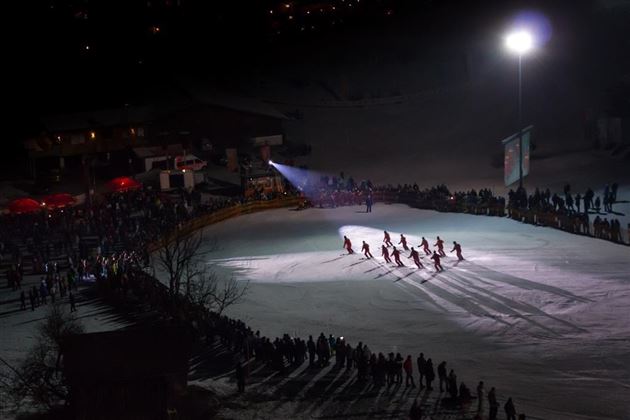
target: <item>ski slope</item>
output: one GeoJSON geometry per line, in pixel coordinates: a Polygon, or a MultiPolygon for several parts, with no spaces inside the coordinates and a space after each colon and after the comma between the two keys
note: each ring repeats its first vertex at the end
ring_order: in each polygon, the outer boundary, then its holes
{"type": "Polygon", "coordinates": [[[216,271],[250,281],[250,290],[244,302],[231,308],[228,315],[241,318],[264,335],[275,337],[288,332],[302,337],[324,333],[344,336],[353,344],[363,340],[372,350],[417,355],[422,351],[437,364],[443,359],[472,390],[481,379],[488,388],[495,385],[501,402],[512,395],[518,411],[527,413],[529,418],[554,419],[630,419],[630,247],[520,223],[506,219],[418,210],[402,205],[379,205],[367,215],[362,207],[295,211],[284,209],[245,216],[206,228],[205,237],[218,239],[219,249],[206,255],[216,271]],[[462,244],[465,261],[457,263],[453,253],[443,260],[444,272],[436,274],[428,259],[423,257],[424,270],[415,269],[406,252],[402,259],[407,266],[398,268],[379,257],[384,228],[389,231],[395,244],[403,232],[411,245],[418,245],[423,235],[433,244],[437,235],[443,237],[447,254],[455,240],[462,244]],[[367,260],[359,253],[362,239],[368,242],[376,259],[367,260]],[[342,247],[343,234],[351,238],[356,254],[347,256],[342,247]]]}

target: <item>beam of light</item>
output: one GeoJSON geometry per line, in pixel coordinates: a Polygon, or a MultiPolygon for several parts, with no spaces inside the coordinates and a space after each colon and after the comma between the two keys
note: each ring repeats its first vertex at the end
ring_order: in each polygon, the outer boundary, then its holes
{"type": "Polygon", "coordinates": [[[270,164],[295,188],[302,193],[308,198],[316,198],[319,194],[319,186],[321,177],[323,174],[318,172],[281,164],[270,161],[270,164]]]}

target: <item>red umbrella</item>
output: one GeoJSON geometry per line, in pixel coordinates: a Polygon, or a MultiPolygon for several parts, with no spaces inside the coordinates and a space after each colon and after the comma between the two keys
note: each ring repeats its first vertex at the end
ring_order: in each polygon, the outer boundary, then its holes
{"type": "Polygon", "coordinates": [[[37,212],[37,211],[41,210],[41,206],[39,202],[33,199],[29,198],[21,198],[12,201],[8,207],[10,212],[16,214],[37,212]]]}
{"type": "Polygon", "coordinates": [[[72,205],[76,203],[76,199],[72,195],[68,193],[60,193],[48,195],[42,198],[42,204],[50,209],[57,208],[61,208],[72,205]]]}
{"type": "Polygon", "coordinates": [[[141,187],[141,183],[132,178],[128,177],[119,177],[113,179],[107,183],[107,187],[114,192],[119,192],[128,190],[133,189],[137,189],[141,187]]]}

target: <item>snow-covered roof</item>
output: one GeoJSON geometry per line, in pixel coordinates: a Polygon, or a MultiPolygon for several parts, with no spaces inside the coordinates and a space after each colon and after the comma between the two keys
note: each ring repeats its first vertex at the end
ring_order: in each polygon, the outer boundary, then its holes
{"type": "Polygon", "coordinates": [[[185,89],[190,95],[194,102],[212,106],[245,112],[258,115],[281,119],[287,119],[287,116],[268,103],[253,97],[249,97],[238,95],[230,94],[211,89],[196,87],[189,87],[185,89]]]}
{"type": "Polygon", "coordinates": [[[42,122],[48,131],[52,132],[84,130],[95,127],[111,127],[136,122],[142,122],[150,120],[154,117],[156,111],[154,106],[136,106],[114,109],[109,109],[50,116],[42,118],[42,122]]]}
{"type": "Polygon", "coordinates": [[[280,119],[286,119],[286,116],[271,105],[255,98],[236,95],[203,88],[192,87],[185,89],[186,95],[182,95],[143,106],[129,106],[93,111],[82,112],[49,116],[42,118],[42,123],[49,132],[56,132],[85,130],[96,127],[107,127],[122,126],[132,123],[138,123],[151,121],[171,112],[185,109],[199,105],[211,106],[280,119]]]}

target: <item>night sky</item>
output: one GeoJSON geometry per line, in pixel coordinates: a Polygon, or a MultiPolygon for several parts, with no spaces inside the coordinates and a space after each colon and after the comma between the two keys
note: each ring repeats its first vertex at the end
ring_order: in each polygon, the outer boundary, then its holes
{"type": "MultiPolygon", "coordinates": [[[[554,32],[548,48],[566,57],[568,67],[603,90],[620,89],[613,84],[629,69],[628,1],[492,1],[476,2],[401,0],[263,1],[243,0],[213,1],[191,0],[44,0],[18,2],[17,21],[10,39],[8,70],[5,82],[12,93],[10,135],[5,145],[16,148],[18,139],[38,131],[37,120],[43,115],[144,102],[158,87],[172,84],[183,77],[193,76],[230,90],[238,89],[242,82],[261,69],[271,72],[287,64],[307,60],[315,51],[348,49],[350,55],[361,42],[383,36],[395,48],[397,36],[404,38],[411,33],[446,49],[452,48],[468,38],[501,30],[509,17],[520,10],[538,10],[550,18],[554,32]]],[[[370,54],[370,45],[365,45],[365,54],[370,54]]],[[[377,48],[391,48],[386,42],[377,48]]]]}

